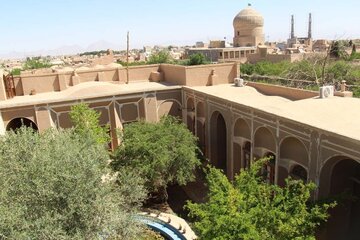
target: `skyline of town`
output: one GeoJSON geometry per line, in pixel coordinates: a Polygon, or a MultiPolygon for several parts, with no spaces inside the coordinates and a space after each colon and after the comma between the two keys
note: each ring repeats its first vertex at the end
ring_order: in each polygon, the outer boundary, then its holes
{"type": "MultiPolygon", "coordinates": [[[[124,3],[108,0],[104,2],[94,1],[86,5],[84,1],[71,2],[67,1],[53,1],[49,3],[44,3],[37,0],[23,2],[17,1],[5,3],[3,18],[7,19],[7,24],[3,26],[3,32],[12,32],[0,40],[0,57],[11,55],[11,51],[26,54],[32,52],[45,55],[51,50],[65,51],[73,53],[90,50],[97,50],[106,48],[121,49],[126,49],[126,32],[130,31],[131,37],[130,48],[140,48],[146,45],[192,45],[197,41],[207,41],[215,39],[225,39],[231,43],[233,34],[232,25],[233,16],[249,3],[245,1],[219,3],[215,1],[185,3],[187,2],[169,1],[167,5],[159,1],[145,2],[147,1],[126,2],[126,8],[133,11],[122,11],[124,3]],[[13,13],[11,9],[16,9],[16,18],[13,13]],[[120,14],[115,14],[118,8],[120,14]]],[[[354,0],[329,4],[323,0],[315,2],[307,0],[299,4],[283,1],[278,1],[274,4],[260,1],[250,1],[254,8],[262,14],[265,20],[264,31],[266,40],[273,41],[285,40],[289,37],[290,29],[290,15],[295,14],[295,34],[300,37],[306,35],[308,15],[311,11],[313,18],[313,39],[347,39],[360,38],[359,29],[353,27],[351,23],[360,20],[356,12],[360,3],[354,0]],[[334,17],[338,13],[345,17],[334,17]]]]}

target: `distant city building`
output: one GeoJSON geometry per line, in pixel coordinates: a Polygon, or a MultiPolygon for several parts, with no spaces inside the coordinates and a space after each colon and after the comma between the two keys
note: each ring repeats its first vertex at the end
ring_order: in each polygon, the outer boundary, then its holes
{"type": "Polygon", "coordinates": [[[186,50],[186,57],[196,53],[202,53],[209,61],[214,62],[231,62],[235,61],[242,62],[246,62],[249,54],[255,53],[258,45],[264,44],[264,40],[263,27],[264,22],[263,18],[260,13],[259,13],[250,6],[252,5],[248,5],[245,9],[241,10],[235,17],[233,21],[234,33],[233,44],[227,44],[225,40],[211,40],[208,48],[196,44],[196,48],[190,48],[186,50]]]}
{"type": "Polygon", "coordinates": [[[323,52],[327,51],[327,50],[330,46],[330,45],[328,41],[324,39],[318,39],[320,40],[317,40],[313,43],[313,47],[312,48],[314,52],[323,52]]]}
{"type": "Polygon", "coordinates": [[[288,48],[302,48],[307,50],[308,51],[312,51],[312,20],[311,13],[309,13],[308,30],[308,36],[306,37],[296,37],[295,33],[294,20],[294,15],[291,16],[291,30],[290,37],[287,42],[288,48]]]}
{"type": "Polygon", "coordinates": [[[225,48],[226,46],[225,41],[223,40],[211,40],[209,46],[209,48],[225,48]]]}
{"type": "Polygon", "coordinates": [[[197,42],[196,41],[195,47],[198,48],[204,48],[205,47],[205,43],[201,41],[197,42]]]}
{"type": "Polygon", "coordinates": [[[235,47],[246,47],[257,46],[260,44],[264,44],[264,39],[265,39],[263,31],[264,21],[262,15],[252,8],[249,3],[249,6],[238,13],[235,17],[233,21],[234,32],[233,45],[235,47]]]}

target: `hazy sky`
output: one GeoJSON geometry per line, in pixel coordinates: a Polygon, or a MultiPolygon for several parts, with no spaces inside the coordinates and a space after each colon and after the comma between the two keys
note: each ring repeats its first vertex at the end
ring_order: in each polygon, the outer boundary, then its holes
{"type": "Polygon", "coordinates": [[[232,41],[233,28],[232,23],[234,16],[250,2],[254,8],[262,14],[265,22],[264,31],[266,39],[271,41],[284,40],[289,36],[291,14],[295,14],[295,35],[300,36],[307,36],[307,29],[308,13],[311,12],[313,16],[313,38],[347,38],[345,39],[360,38],[360,0],[345,0],[341,1],[327,0],[302,0],[298,1],[282,0],[255,0],[251,1],[231,0],[133,0],[126,1],[119,0],[1,0],[1,6],[0,23],[1,27],[0,52],[19,51],[31,51],[43,49],[52,49],[67,45],[78,45],[85,48],[92,43],[103,40],[126,47],[126,31],[130,31],[132,48],[142,47],[144,45],[193,44],[197,41],[205,41],[227,37],[228,41],[232,41]]]}

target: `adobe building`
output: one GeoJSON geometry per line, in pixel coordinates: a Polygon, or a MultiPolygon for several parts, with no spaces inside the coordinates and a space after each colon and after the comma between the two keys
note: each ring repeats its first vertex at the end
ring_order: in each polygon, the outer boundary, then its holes
{"type": "Polygon", "coordinates": [[[254,46],[263,45],[265,41],[263,30],[264,22],[262,15],[252,8],[249,3],[248,7],[240,11],[235,17],[233,21],[234,34],[233,43],[233,47],[249,47],[254,46]]]}
{"type": "Polygon", "coordinates": [[[311,13],[309,13],[308,26],[308,33],[307,37],[297,37],[295,34],[294,19],[294,15],[291,15],[291,30],[290,37],[287,42],[288,44],[288,48],[297,48],[301,47],[309,51],[311,51],[313,46],[312,31],[312,17],[311,13]]]}
{"type": "MultiPolygon", "coordinates": [[[[60,71],[55,73],[24,75],[19,77],[0,79],[0,133],[4,134],[6,130],[15,129],[23,123],[41,132],[48,128],[55,127],[68,128],[72,126],[69,117],[70,107],[81,102],[87,103],[94,109],[101,113],[100,121],[102,125],[109,124],[112,138],[111,146],[113,150],[119,144],[115,134],[117,129],[121,129],[129,123],[143,119],[147,121],[158,121],[161,116],[169,114],[180,117],[198,139],[200,148],[212,164],[223,171],[231,179],[258,158],[269,156],[273,158],[265,167],[266,178],[269,183],[283,185],[286,177],[290,176],[307,182],[312,180],[318,187],[313,195],[316,199],[335,195],[347,190],[354,196],[360,197],[360,126],[357,121],[360,117],[360,99],[345,97],[348,92],[338,92],[334,97],[319,98],[319,93],[315,92],[257,83],[248,82],[246,86],[236,87],[233,80],[239,76],[239,65],[235,63],[224,63],[189,67],[164,64],[132,67],[128,69],[118,66],[79,70],[60,71]]],[[[347,239],[343,236],[359,236],[360,202],[347,200],[344,205],[340,205],[333,210],[327,228],[318,239],[347,239]]]]}
{"type": "Polygon", "coordinates": [[[233,47],[225,47],[225,41],[211,41],[209,48],[191,48],[186,50],[186,55],[189,56],[196,53],[200,53],[204,54],[206,58],[212,62],[232,62],[237,61],[243,63],[247,61],[247,57],[251,54],[255,53],[258,45],[264,45],[264,35],[263,30],[264,20],[261,14],[252,8],[250,3],[246,8],[242,10],[234,17],[233,22],[234,35],[233,40],[233,47]]]}

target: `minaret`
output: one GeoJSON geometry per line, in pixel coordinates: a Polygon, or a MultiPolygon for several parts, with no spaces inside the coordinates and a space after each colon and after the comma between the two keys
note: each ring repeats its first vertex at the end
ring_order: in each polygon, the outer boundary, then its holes
{"type": "Polygon", "coordinates": [[[294,15],[291,15],[291,37],[289,38],[294,39],[295,38],[294,29],[294,15]]]}
{"type": "Polygon", "coordinates": [[[312,37],[312,17],[310,12],[309,14],[309,19],[308,34],[308,38],[311,39],[312,37]]]}

